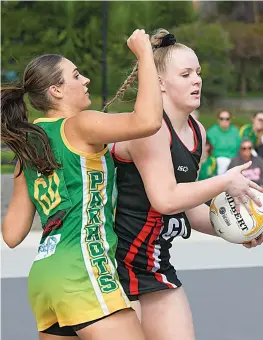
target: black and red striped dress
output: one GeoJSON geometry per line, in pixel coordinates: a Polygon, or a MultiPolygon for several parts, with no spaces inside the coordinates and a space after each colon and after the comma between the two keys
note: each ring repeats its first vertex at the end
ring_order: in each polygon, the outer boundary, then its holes
{"type": "MultiPolygon", "coordinates": [[[[177,236],[181,236],[187,239],[190,235],[191,229],[185,213],[181,213],[174,215],[162,215],[153,209],[147,197],[141,177],[134,163],[120,158],[115,153],[115,146],[113,146],[112,154],[117,170],[117,182],[118,194],[116,214],[115,231],[118,236],[118,243],[116,257],[118,264],[118,272],[121,282],[126,293],[131,300],[136,300],[140,294],[171,288],[179,287],[181,283],[177,276],[176,271],[170,263],[170,257],[169,250],[172,245],[172,240],[177,236]]],[[[193,150],[189,150],[183,143],[177,135],[173,128],[168,116],[164,112],[164,118],[171,135],[171,141],[170,146],[175,176],[178,183],[189,182],[194,182],[197,177],[202,150],[202,136],[197,122],[190,116],[188,121],[194,135],[195,145],[193,150]]]]}

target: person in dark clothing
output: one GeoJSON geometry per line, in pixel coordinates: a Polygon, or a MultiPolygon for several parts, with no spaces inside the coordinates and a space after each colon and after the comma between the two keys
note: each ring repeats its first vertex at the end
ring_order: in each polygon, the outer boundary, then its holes
{"type": "Polygon", "coordinates": [[[252,155],[253,145],[252,141],[248,138],[246,138],[242,140],[238,156],[232,159],[228,168],[229,169],[230,169],[236,166],[242,165],[248,162],[248,161],[252,161],[252,163],[251,167],[245,170],[244,170],[242,174],[250,180],[254,181],[254,182],[263,187],[263,159],[259,156],[256,157],[252,155]]]}

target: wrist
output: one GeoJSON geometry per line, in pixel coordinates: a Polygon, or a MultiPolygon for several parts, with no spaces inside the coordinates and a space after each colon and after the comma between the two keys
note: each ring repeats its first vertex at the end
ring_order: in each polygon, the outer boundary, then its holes
{"type": "Polygon", "coordinates": [[[222,188],[224,192],[226,192],[230,185],[232,181],[231,177],[230,177],[228,172],[225,173],[219,176],[221,181],[222,181],[222,187],[224,188],[222,188]]]}
{"type": "Polygon", "coordinates": [[[137,57],[138,63],[145,61],[149,62],[149,60],[150,58],[153,62],[153,54],[152,50],[148,50],[138,56],[137,57]]]}

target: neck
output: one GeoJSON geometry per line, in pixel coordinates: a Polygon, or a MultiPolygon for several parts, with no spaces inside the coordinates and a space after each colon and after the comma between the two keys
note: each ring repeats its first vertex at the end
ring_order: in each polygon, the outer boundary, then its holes
{"type": "Polygon", "coordinates": [[[51,109],[47,111],[46,116],[49,118],[68,118],[74,116],[78,113],[79,113],[79,110],[73,109],[71,108],[73,107],[69,107],[66,105],[62,106],[61,106],[57,109],[51,109]]]}
{"type": "Polygon", "coordinates": [[[228,131],[230,127],[231,126],[224,128],[219,125],[220,129],[224,131],[228,131]]]}
{"type": "Polygon", "coordinates": [[[168,116],[172,124],[174,129],[178,132],[183,131],[187,126],[188,128],[188,122],[189,114],[193,111],[186,112],[186,110],[182,108],[179,108],[165,96],[163,96],[163,106],[164,110],[168,116]]]}
{"type": "Polygon", "coordinates": [[[241,155],[241,159],[246,162],[250,161],[252,157],[253,156],[246,156],[242,155],[244,156],[241,155]]]}

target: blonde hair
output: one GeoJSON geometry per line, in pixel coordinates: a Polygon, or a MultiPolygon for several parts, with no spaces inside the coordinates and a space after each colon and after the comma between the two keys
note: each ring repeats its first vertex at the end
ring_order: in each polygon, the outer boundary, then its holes
{"type": "MultiPolygon", "coordinates": [[[[177,43],[173,44],[164,47],[160,47],[164,37],[170,33],[166,30],[161,28],[153,32],[150,38],[151,45],[152,45],[154,60],[156,66],[157,72],[161,74],[165,72],[167,64],[170,58],[173,51],[175,50],[189,48],[183,44],[177,43]]],[[[134,83],[137,78],[138,74],[138,64],[137,62],[132,71],[123,83],[119,89],[114,97],[104,106],[103,111],[105,111],[112,103],[121,98],[126,90],[134,83]]]]}

